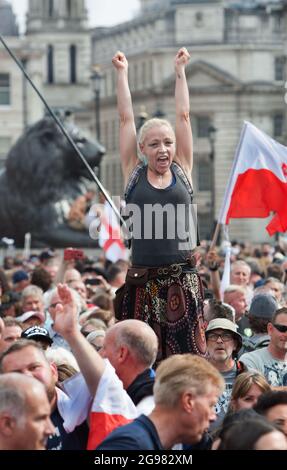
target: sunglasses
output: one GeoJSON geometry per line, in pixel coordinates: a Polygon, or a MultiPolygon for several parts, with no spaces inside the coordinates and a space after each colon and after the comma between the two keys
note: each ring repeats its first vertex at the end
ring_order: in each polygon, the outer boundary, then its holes
{"type": "Polygon", "coordinates": [[[273,325],[278,331],[282,333],[286,333],[287,331],[287,325],[275,324],[273,324],[273,325]]]}

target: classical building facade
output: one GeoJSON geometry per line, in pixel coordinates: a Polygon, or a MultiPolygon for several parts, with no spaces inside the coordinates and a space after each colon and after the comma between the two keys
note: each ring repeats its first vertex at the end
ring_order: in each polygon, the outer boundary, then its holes
{"type": "MultiPolygon", "coordinates": [[[[33,119],[39,115],[41,111],[41,107],[35,98],[35,95],[29,87],[21,72],[15,64],[1,44],[0,47],[0,168],[3,164],[7,153],[11,146],[23,131],[29,122],[33,122],[33,119]]],[[[43,53],[37,45],[30,46],[25,39],[19,36],[18,26],[10,4],[5,0],[0,0],[0,31],[12,51],[24,65],[34,81],[38,85],[42,86],[42,77],[41,66],[43,53]]]]}
{"type": "MultiPolygon", "coordinates": [[[[0,33],[4,36],[7,43],[17,57],[23,64],[32,80],[54,110],[63,109],[69,109],[73,111],[80,126],[86,130],[87,134],[91,134],[94,130],[90,111],[92,95],[90,82],[91,66],[91,41],[85,0],[29,0],[26,24],[26,32],[24,36],[19,35],[16,21],[10,4],[5,0],[0,0],[0,33]]],[[[21,72],[1,44],[0,49],[0,166],[11,146],[22,133],[27,126],[41,118],[45,112],[44,106],[21,72]]]]}
{"type": "MultiPolygon", "coordinates": [[[[191,61],[186,72],[190,91],[191,113],[194,134],[195,164],[193,179],[202,237],[210,237],[221,203],[244,120],[248,120],[278,140],[286,139],[284,123],[284,94],[287,8],[286,1],[247,1],[229,2],[218,0],[141,0],[141,10],[139,15],[131,21],[109,28],[96,28],[93,33],[93,62],[100,64],[105,78],[102,90],[101,111],[103,144],[108,148],[108,155],[103,166],[104,182],[112,192],[118,194],[122,192],[122,186],[118,150],[118,122],[115,93],[115,74],[111,64],[111,59],[116,50],[124,50],[129,60],[129,74],[135,112],[140,122],[144,110],[149,116],[162,115],[174,122],[174,84],[173,57],[180,46],[186,46],[191,53],[191,61]]],[[[245,240],[261,241],[268,238],[265,228],[266,220],[245,220],[231,221],[230,237],[245,240]]]]}
{"type": "Polygon", "coordinates": [[[87,107],[87,102],[91,99],[90,85],[91,63],[91,44],[85,0],[29,0],[26,28],[26,38],[29,44],[38,44],[44,52],[43,75],[43,90],[49,104],[54,108],[64,108],[69,107],[76,112],[85,111],[87,107]]]}
{"type": "MultiPolygon", "coordinates": [[[[76,122],[91,135],[95,135],[95,96],[92,91],[90,78],[92,65],[98,65],[102,74],[100,96],[100,126],[102,142],[107,147],[107,154],[102,165],[102,181],[113,195],[123,194],[123,188],[118,151],[118,121],[115,92],[116,88],[115,75],[111,62],[112,55],[120,48],[128,57],[130,82],[138,125],[147,116],[164,116],[174,122],[174,84],[173,57],[180,46],[187,46],[192,56],[187,72],[191,101],[191,116],[194,134],[195,164],[193,178],[202,238],[209,237],[219,210],[244,120],[248,120],[278,140],[286,143],[284,89],[286,62],[287,0],[140,0],[140,12],[133,20],[111,27],[99,27],[91,31],[87,24],[87,12],[84,0],[29,0],[25,36],[20,36],[11,6],[7,0],[0,0],[0,33],[4,35],[9,45],[24,64],[30,76],[53,108],[68,108],[74,111],[76,122]]],[[[0,44],[0,164],[11,145],[27,126],[43,116],[43,106],[14,63],[0,44]]],[[[267,221],[235,220],[231,222],[231,237],[243,240],[261,241],[268,237],[264,229],[267,221]]]]}

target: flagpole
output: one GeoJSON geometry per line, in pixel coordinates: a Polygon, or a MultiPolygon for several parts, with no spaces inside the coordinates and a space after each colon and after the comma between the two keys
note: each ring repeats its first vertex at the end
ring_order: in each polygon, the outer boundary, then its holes
{"type": "Polygon", "coordinates": [[[224,292],[229,285],[230,285],[230,275],[231,269],[230,265],[231,257],[231,245],[230,241],[229,236],[228,226],[224,226],[224,236],[226,243],[225,249],[226,249],[225,253],[224,268],[222,277],[220,285],[220,290],[221,296],[223,299],[224,292]]]}
{"type": "Polygon", "coordinates": [[[217,222],[216,226],[211,243],[209,250],[210,251],[214,250],[215,247],[217,243],[217,241],[221,227],[222,224],[218,222],[217,222]]]}

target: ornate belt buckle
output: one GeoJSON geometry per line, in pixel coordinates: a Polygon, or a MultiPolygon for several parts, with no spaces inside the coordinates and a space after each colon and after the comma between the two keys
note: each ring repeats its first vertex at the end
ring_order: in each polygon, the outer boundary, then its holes
{"type": "Polygon", "coordinates": [[[180,277],[180,276],[182,273],[182,269],[181,265],[177,264],[174,264],[170,266],[171,276],[174,277],[180,277]]]}

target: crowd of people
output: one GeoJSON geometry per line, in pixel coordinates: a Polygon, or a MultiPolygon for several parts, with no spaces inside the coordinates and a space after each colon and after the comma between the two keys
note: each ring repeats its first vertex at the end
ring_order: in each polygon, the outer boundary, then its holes
{"type": "MultiPolygon", "coordinates": [[[[104,257],[63,262],[60,252],[48,249],[26,261],[19,255],[14,258],[6,258],[1,270],[0,343],[0,447],[4,449],[95,449],[106,450],[149,449],[160,450],[173,448],[196,449],[237,449],[241,445],[229,430],[234,427],[254,426],[254,435],[270,434],[270,441],[258,437],[259,444],[253,443],[251,448],[282,449],[282,432],[287,438],[287,311],[285,278],[287,266],[287,248],[265,244],[256,246],[232,243],[231,285],[227,287],[221,299],[217,298],[216,275],[220,278],[223,270],[224,247],[216,249],[216,256],[211,255],[204,241],[199,248],[201,255],[197,268],[203,287],[203,320],[207,351],[205,359],[193,353],[173,354],[158,364],[159,339],[151,324],[134,318],[117,321],[113,309],[114,294],[124,283],[130,264],[121,260],[113,264],[107,263],[104,257]],[[93,410],[95,401],[99,400],[98,389],[107,387],[107,400],[109,396],[106,374],[115,386],[120,382],[119,409],[128,401],[134,421],[124,420],[116,430],[98,421],[98,416],[93,410]],[[44,385],[37,393],[38,401],[33,401],[33,410],[28,403],[38,382],[44,385]],[[42,414],[39,424],[32,434],[22,431],[31,427],[38,413],[42,414]],[[6,438],[7,415],[15,428],[10,438],[6,438]],[[24,419],[19,424],[19,406],[24,419]],[[27,385],[22,375],[29,377],[27,385]],[[49,401],[49,413],[44,412],[49,401]],[[73,408],[73,419],[69,414],[73,408]]],[[[242,439],[242,450],[251,445],[251,436],[242,439]]]]}
{"type": "Polygon", "coordinates": [[[103,255],[96,259],[81,258],[70,250],[68,259],[51,247],[26,259],[19,255],[5,258],[0,273],[0,450],[7,450],[187,450],[287,450],[287,247],[284,243],[255,245],[232,242],[230,284],[223,286],[221,282],[226,245],[211,249],[208,242],[199,240],[192,207],[192,169],[193,147],[189,113],[189,95],[185,71],[190,55],[183,47],[175,56],[175,131],[167,120],[156,119],[148,120],[137,134],[128,79],[128,62],[123,52],[117,52],[113,59],[118,81],[118,105],[120,121],[120,155],[126,187],[126,217],[132,218],[130,207],[139,207],[140,219],[133,219],[133,233],[131,239],[131,260],[111,263],[103,255]],[[155,219],[155,227],[149,227],[145,208],[157,205],[182,208],[181,217],[171,218],[176,224],[170,238],[170,216],[155,219]]]}

